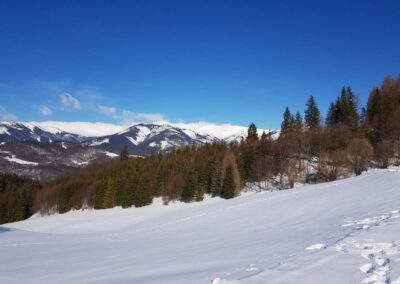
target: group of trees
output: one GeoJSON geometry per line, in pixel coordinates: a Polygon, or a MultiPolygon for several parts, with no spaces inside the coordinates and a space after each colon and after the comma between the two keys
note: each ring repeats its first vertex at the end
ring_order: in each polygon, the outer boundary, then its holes
{"type": "Polygon", "coordinates": [[[242,184],[234,154],[224,145],[214,144],[201,147],[188,147],[165,155],[161,154],[143,158],[127,158],[125,147],[121,152],[120,160],[103,165],[89,168],[76,175],[56,180],[46,185],[41,191],[37,193],[34,202],[34,209],[47,212],[56,206],[59,212],[65,212],[71,209],[76,209],[87,206],[99,209],[120,206],[124,208],[133,206],[138,207],[150,204],[154,197],[162,197],[164,204],[174,200],[180,200],[186,202],[199,201],[203,200],[205,194],[227,198],[233,198],[238,194],[242,184]]]}
{"type": "Polygon", "coordinates": [[[325,119],[322,116],[314,97],[310,97],[306,103],[303,115],[298,111],[293,114],[288,107],[284,110],[280,135],[263,132],[260,136],[254,123],[249,126],[246,139],[226,145],[218,144],[188,147],[170,152],[172,153],[155,155],[143,158],[129,158],[126,147],[121,150],[120,159],[103,164],[88,167],[76,174],[41,184],[37,182],[11,175],[0,175],[0,222],[11,222],[26,218],[38,211],[49,212],[56,210],[61,213],[86,207],[100,208],[143,206],[150,204],[154,197],[161,197],[166,204],[177,199],[184,202],[202,201],[205,194],[227,198],[235,197],[248,181],[259,185],[261,189],[268,189],[271,184],[281,189],[292,187],[296,181],[305,182],[316,182],[333,180],[352,173],[359,174],[369,166],[387,167],[392,161],[399,163],[400,141],[400,78],[396,80],[388,76],[380,87],[374,87],[370,95],[366,107],[360,109],[358,99],[350,87],[343,88],[340,94],[330,106],[325,119]]]}
{"type": "Polygon", "coordinates": [[[21,220],[25,219],[29,217],[34,213],[33,207],[33,199],[38,190],[42,187],[38,182],[12,174],[0,174],[0,223],[12,222],[21,220]]]}

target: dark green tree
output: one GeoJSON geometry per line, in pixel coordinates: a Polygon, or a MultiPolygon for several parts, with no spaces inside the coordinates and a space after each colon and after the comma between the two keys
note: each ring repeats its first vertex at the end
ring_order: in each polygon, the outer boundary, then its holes
{"type": "Polygon", "coordinates": [[[306,104],[305,117],[305,126],[309,128],[310,129],[315,129],[320,127],[321,119],[321,117],[319,109],[315,100],[313,96],[311,96],[308,100],[306,104]]]}
{"type": "Polygon", "coordinates": [[[254,123],[251,123],[248,129],[247,141],[257,141],[258,139],[257,127],[256,126],[254,123]]]}
{"type": "Polygon", "coordinates": [[[293,128],[297,131],[301,131],[303,127],[303,120],[301,116],[300,112],[296,112],[296,114],[294,118],[293,124],[293,128]]]}
{"type": "Polygon", "coordinates": [[[236,194],[235,189],[236,191],[236,187],[233,174],[233,170],[231,166],[228,166],[226,169],[225,176],[223,181],[222,192],[223,197],[227,199],[234,198],[236,194]]]}
{"type": "Polygon", "coordinates": [[[281,125],[281,131],[284,132],[285,132],[291,129],[292,127],[293,121],[294,119],[288,107],[286,107],[286,108],[283,115],[283,121],[281,125]]]}
{"type": "Polygon", "coordinates": [[[194,176],[192,172],[189,172],[185,180],[185,184],[182,191],[181,198],[183,201],[188,202],[194,201],[193,200],[194,198],[196,193],[196,189],[197,185],[196,185],[194,176]]]}

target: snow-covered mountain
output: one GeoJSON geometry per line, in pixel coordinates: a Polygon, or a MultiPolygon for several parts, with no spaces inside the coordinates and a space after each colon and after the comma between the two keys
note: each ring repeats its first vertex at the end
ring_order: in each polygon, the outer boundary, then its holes
{"type": "Polygon", "coordinates": [[[2,122],[0,125],[0,142],[35,142],[46,143],[59,142],[80,143],[85,141],[90,138],[79,135],[71,133],[66,132],[61,130],[55,129],[51,132],[43,129],[34,124],[30,123],[18,123],[2,122]]]}
{"type": "Polygon", "coordinates": [[[165,207],[159,198],[152,205],[140,208],[73,211],[67,213],[44,217],[36,216],[24,221],[0,226],[0,255],[4,260],[0,266],[0,283],[156,283],[165,284],[202,283],[225,284],[268,283],[275,284],[322,283],[326,284],[349,283],[400,283],[400,172],[393,169],[372,171],[357,177],[316,185],[299,186],[291,190],[258,193],[248,192],[235,199],[206,198],[202,203],[173,203],[165,207]]]}
{"type": "Polygon", "coordinates": [[[180,128],[165,124],[139,124],[128,128],[121,132],[115,134],[94,139],[86,143],[87,146],[103,149],[110,152],[119,153],[122,147],[127,146],[128,150],[131,155],[137,155],[142,156],[162,152],[168,152],[175,148],[176,149],[192,145],[201,145],[207,143],[223,143],[225,142],[211,135],[202,135],[192,130],[188,129],[180,128]]]}

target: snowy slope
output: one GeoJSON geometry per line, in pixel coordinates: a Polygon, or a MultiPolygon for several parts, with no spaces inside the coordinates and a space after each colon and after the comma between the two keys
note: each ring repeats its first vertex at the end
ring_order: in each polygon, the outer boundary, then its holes
{"type": "Polygon", "coordinates": [[[77,211],[48,217],[35,217],[25,221],[0,226],[0,283],[212,283],[338,283],[395,283],[400,274],[400,171],[381,170],[370,172],[361,176],[324,184],[300,187],[287,191],[260,193],[246,193],[234,200],[210,199],[200,203],[186,204],[178,203],[163,207],[159,201],[150,206],[142,208],[77,211]]]}

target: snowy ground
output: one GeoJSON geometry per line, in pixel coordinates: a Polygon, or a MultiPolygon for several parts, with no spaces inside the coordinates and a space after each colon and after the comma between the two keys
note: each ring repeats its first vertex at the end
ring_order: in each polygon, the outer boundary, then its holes
{"type": "Polygon", "coordinates": [[[361,176],[325,184],[299,187],[291,190],[277,192],[247,193],[233,200],[211,199],[199,203],[162,206],[158,200],[151,206],[138,209],[116,209],[76,212],[46,217],[35,217],[22,222],[7,224],[0,227],[0,283],[215,283],[400,283],[400,172],[395,170],[370,171],[361,176]]]}

